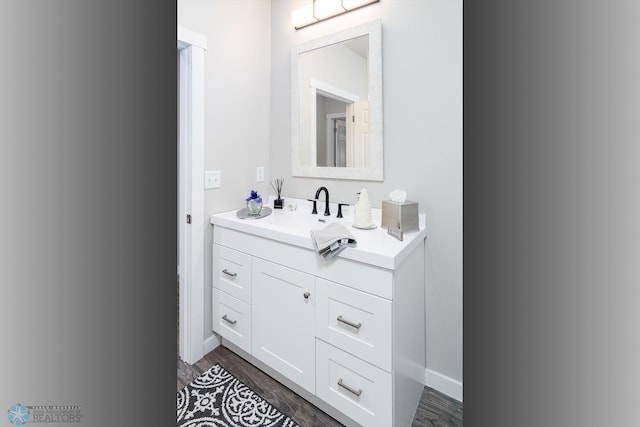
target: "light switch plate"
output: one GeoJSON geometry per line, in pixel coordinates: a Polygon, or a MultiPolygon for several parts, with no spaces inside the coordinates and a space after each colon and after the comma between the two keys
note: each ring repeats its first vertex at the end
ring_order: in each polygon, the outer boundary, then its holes
{"type": "Polygon", "coordinates": [[[264,167],[260,166],[258,167],[256,167],[256,182],[263,182],[264,180],[264,167]]]}
{"type": "Polygon", "coordinates": [[[205,189],[219,188],[221,185],[221,172],[219,171],[208,171],[206,172],[205,173],[205,181],[204,185],[205,189]]]}

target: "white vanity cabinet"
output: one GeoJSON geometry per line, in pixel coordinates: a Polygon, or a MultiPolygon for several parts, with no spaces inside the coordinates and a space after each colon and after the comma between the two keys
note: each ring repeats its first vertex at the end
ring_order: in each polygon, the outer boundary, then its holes
{"type": "Polygon", "coordinates": [[[280,225],[278,215],[285,217],[286,212],[274,212],[271,216],[258,220],[242,220],[237,218],[234,211],[210,216],[213,229],[213,324],[224,345],[267,372],[346,425],[393,427],[410,426],[424,386],[425,369],[424,216],[420,231],[406,234],[403,243],[387,235],[385,230],[352,230],[359,246],[347,249],[334,259],[324,260],[315,253],[310,237],[280,225]]]}

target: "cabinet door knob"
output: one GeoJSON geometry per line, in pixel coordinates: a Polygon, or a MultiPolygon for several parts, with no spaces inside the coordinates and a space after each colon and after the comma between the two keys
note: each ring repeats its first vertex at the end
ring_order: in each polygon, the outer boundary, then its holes
{"type": "Polygon", "coordinates": [[[310,293],[309,292],[305,292],[303,295],[305,299],[308,299],[310,297],[310,293]]]}

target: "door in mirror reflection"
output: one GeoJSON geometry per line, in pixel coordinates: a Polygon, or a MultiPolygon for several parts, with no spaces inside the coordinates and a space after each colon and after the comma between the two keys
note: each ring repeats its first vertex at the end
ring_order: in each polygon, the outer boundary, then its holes
{"type": "Polygon", "coordinates": [[[320,167],[370,167],[370,144],[369,105],[368,101],[358,101],[349,103],[328,98],[318,94],[316,105],[317,124],[316,129],[316,165],[320,167]]]}
{"type": "Polygon", "coordinates": [[[352,103],[347,108],[347,115],[351,120],[347,121],[346,167],[352,167],[367,168],[371,165],[370,133],[369,110],[369,102],[365,100],[352,103]]]}

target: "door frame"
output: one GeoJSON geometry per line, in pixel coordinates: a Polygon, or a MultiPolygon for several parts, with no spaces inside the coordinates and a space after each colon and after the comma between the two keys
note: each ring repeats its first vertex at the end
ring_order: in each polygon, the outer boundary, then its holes
{"type": "Polygon", "coordinates": [[[333,124],[335,119],[345,119],[345,129],[346,127],[346,111],[343,113],[329,113],[325,114],[326,130],[326,146],[331,148],[327,151],[326,156],[326,160],[327,164],[332,163],[334,167],[338,167],[337,161],[338,157],[337,143],[337,139],[335,137],[334,127],[333,124]]]}
{"type": "Polygon", "coordinates": [[[207,37],[178,26],[177,33],[178,65],[179,69],[178,94],[179,110],[178,157],[179,161],[178,192],[179,196],[177,220],[178,224],[178,246],[179,304],[179,357],[191,365],[204,356],[204,269],[203,265],[205,221],[204,208],[204,52],[207,46],[207,37]],[[187,223],[187,215],[190,215],[190,224],[187,223]]]}

